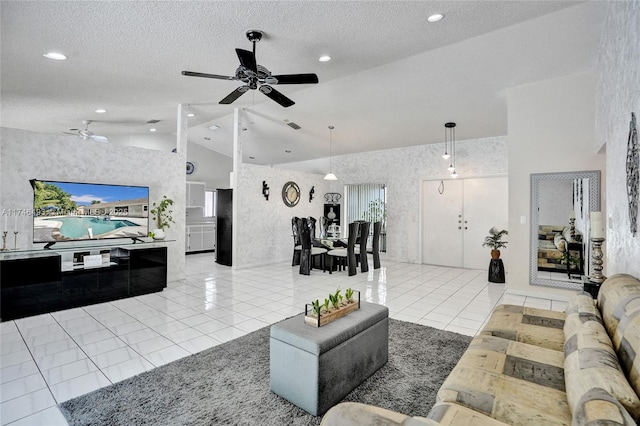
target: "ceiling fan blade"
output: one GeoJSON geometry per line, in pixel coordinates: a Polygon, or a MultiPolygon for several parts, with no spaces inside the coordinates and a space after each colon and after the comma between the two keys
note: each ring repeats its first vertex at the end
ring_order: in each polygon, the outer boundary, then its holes
{"type": "Polygon", "coordinates": [[[272,84],[317,84],[319,81],[317,75],[313,73],[308,73],[304,74],[299,74],[279,75],[270,76],[278,81],[275,83],[269,83],[272,84]]]}
{"type": "Polygon", "coordinates": [[[250,51],[245,50],[236,48],[236,52],[238,56],[240,63],[243,67],[251,71],[257,76],[257,64],[254,53],[250,51]]]}
{"type": "Polygon", "coordinates": [[[263,85],[259,87],[260,92],[261,92],[284,107],[289,107],[295,104],[295,102],[284,95],[275,89],[268,85],[263,85]]]}
{"type": "Polygon", "coordinates": [[[249,86],[245,85],[239,87],[232,92],[219,102],[219,104],[231,104],[247,91],[249,90],[249,86]]]}
{"type": "Polygon", "coordinates": [[[203,73],[188,71],[182,71],[182,75],[196,77],[200,77],[217,79],[226,80],[238,80],[233,76],[226,76],[211,74],[203,73]]]}
{"type": "Polygon", "coordinates": [[[108,142],[108,138],[104,136],[97,135],[93,135],[89,138],[97,142],[108,142]]]}

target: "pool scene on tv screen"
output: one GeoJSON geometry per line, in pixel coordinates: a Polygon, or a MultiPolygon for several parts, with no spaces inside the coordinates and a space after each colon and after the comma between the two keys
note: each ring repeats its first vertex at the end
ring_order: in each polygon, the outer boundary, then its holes
{"type": "Polygon", "coordinates": [[[55,242],[81,240],[117,238],[134,238],[148,236],[148,187],[66,182],[31,180],[34,192],[34,203],[33,242],[55,242]]]}

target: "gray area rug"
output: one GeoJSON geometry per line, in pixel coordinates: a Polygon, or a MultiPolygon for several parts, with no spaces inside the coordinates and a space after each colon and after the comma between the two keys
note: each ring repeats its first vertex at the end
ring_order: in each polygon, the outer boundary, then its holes
{"type": "MultiPolygon", "coordinates": [[[[269,326],[242,337],[60,404],[60,408],[70,425],[318,425],[322,417],[315,417],[271,392],[269,388],[269,326]]],[[[471,337],[402,321],[389,319],[389,362],[343,399],[379,406],[414,416],[425,416],[435,402],[436,392],[470,342],[471,337]]]]}

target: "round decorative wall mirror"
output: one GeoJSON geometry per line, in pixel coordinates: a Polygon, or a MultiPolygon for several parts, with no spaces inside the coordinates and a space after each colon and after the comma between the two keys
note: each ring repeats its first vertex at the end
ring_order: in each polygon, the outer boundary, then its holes
{"type": "Polygon", "coordinates": [[[283,203],[289,207],[293,207],[299,203],[300,197],[300,190],[298,186],[295,182],[289,181],[283,186],[282,193],[283,203]]]}

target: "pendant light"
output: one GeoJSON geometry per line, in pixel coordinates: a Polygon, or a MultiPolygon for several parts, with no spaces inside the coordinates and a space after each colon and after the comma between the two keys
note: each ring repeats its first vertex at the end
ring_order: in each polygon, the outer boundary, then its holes
{"type": "Polygon", "coordinates": [[[445,129],[444,148],[444,153],[442,156],[443,159],[448,160],[451,156],[448,151],[448,146],[447,129],[445,124],[445,129]]]}
{"type": "MultiPolygon", "coordinates": [[[[450,176],[454,178],[458,177],[455,166],[456,155],[455,148],[455,131],[456,123],[452,122],[447,122],[449,123],[445,123],[445,148],[448,144],[451,148],[451,154],[448,158],[450,157],[450,164],[448,168],[447,168],[450,173],[450,176]]],[[[447,154],[446,147],[445,149],[445,154],[447,154]]]]}
{"type": "Polygon", "coordinates": [[[334,128],[334,126],[328,126],[328,127],[330,131],[330,165],[329,172],[324,178],[324,180],[332,180],[334,181],[338,179],[334,173],[333,175],[332,168],[332,132],[334,128]]]}

